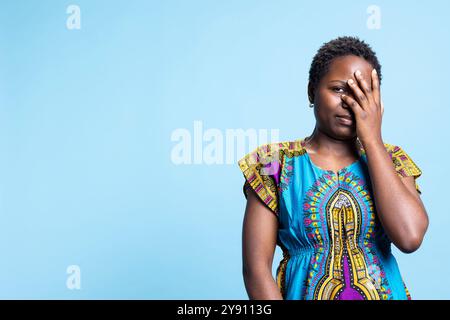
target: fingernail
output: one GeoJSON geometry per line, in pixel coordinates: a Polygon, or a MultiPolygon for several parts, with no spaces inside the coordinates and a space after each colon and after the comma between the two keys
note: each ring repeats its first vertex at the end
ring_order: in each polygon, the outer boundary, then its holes
{"type": "Polygon", "coordinates": [[[357,77],[358,76],[362,75],[361,74],[361,73],[358,69],[356,72],[357,77]]]}
{"type": "Polygon", "coordinates": [[[376,69],[374,69],[371,71],[375,74],[377,74],[377,73],[376,69]]]}
{"type": "Polygon", "coordinates": [[[353,82],[353,79],[349,79],[348,82],[349,84],[353,84],[354,80],[353,82]]]}

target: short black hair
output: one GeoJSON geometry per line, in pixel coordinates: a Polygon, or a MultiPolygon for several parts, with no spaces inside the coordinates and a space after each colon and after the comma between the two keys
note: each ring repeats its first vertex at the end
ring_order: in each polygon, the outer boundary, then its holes
{"type": "MultiPolygon", "coordinates": [[[[354,55],[363,58],[375,68],[379,76],[380,83],[381,85],[381,66],[375,53],[369,45],[357,37],[347,36],[342,36],[323,44],[313,58],[309,72],[309,82],[308,95],[314,91],[321,79],[328,71],[329,66],[332,60],[335,58],[348,55],[354,55]]],[[[313,98],[313,97],[309,95],[310,103],[313,98]]]]}

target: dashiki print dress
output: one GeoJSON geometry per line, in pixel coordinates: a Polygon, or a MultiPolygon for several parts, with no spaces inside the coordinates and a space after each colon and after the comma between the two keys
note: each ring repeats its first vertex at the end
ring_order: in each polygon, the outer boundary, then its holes
{"type": "MultiPolygon", "coordinates": [[[[283,257],[277,269],[276,280],[283,298],[287,300],[311,299],[328,300],[410,300],[411,296],[401,276],[396,260],[391,252],[391,243],[378,219],[372,192],[366,154],[358,138],[359,159],[337,172],[321,169],[312,162],[305,148],[305,138],[293,141],[272,143],[262,145],[243,157],[238,163],[245,178],[243,190],[246,198],[250,187],[277,217],[279,225],[277,239],[277,245],[283,250],[283,257]]],[[[421,174],[421,170],[400,147],[384,143],[398,176],[414,176],[417,193],[421,193],[416,180],[421,174]]]]}

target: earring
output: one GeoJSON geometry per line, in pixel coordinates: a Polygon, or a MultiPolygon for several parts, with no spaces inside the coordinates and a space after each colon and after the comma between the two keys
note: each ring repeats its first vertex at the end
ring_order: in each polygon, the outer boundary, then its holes
{"type": "Polygon", "coordinates": [[[312,103],[310,103],[309,107],[312,108],[314,108],[314,104],[312,103]]]}

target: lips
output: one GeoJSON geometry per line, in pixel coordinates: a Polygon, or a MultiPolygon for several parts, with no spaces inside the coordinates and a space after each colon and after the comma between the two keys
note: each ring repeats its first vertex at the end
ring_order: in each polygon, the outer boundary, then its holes
{"type": "Polygon", "coordinates": [[[353,117],[350,115],[346,115],[348,114],[344,115],[337,115],[337,117],[339,117],[344,118],[349,120],[353,120],[353,117]]]}
{"type": "Polygon", "coordinates": [[[349,126],[353,125],[354,121],[352,116],[348,115],[337,115],[336,117],[338,120],[340,124],[344,125],[349,126]]]}

